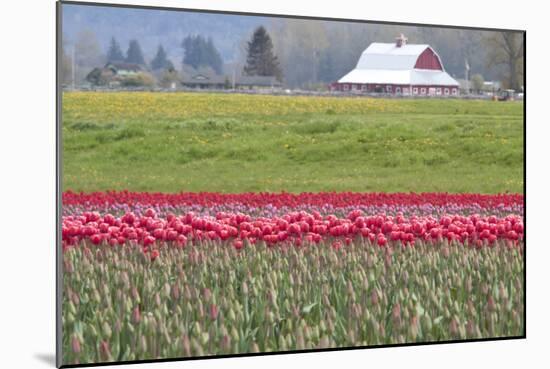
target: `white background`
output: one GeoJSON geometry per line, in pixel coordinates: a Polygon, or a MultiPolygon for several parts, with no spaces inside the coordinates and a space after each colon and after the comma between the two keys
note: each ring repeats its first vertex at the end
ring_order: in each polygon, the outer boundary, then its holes
{"type": "MultiPolygon", "coordinates": [[[[0,367],[9,368],[53,367],[55,348],[55,267],[55,72],[55,4],[53,0],[13,1],[0,4],[0,161],[0,367]]],[[[550,298],[548,204],[549,111],[548,76],[549,42],[547,11],[531,4],[540,2],[513,1],[511,6],[502,0],[414,1],[359,1],[341,0],[328,2],[285,0],[235,0],[229,1],[201,0],[143,1],[133,0],[134,4],[141,4],[210,9],[439,24],[527,29],[527,65],[527,228],[528,242],[527,265],[528,286],[527,340],[422,346],[381,349],[179,362],[132,366],[166,368],[255,368],[259,366],[270,368],[315,366],[329,368],[351,366],[426,368],[518,368],[528,364],[540,367],[548,365],[550,298]]]]}

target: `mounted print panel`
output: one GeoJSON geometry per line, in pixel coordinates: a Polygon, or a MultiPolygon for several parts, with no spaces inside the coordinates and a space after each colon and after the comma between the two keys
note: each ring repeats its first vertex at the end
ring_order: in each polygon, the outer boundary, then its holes
{"type": "Polygon", "coordinates": [[[72,366],[260,354],[518,338],[525,338],[524,119],[525,32],[304,17],[62,2],[58,4],[58,61],[60,214],[58,236],[58,366],[72,366]]]}

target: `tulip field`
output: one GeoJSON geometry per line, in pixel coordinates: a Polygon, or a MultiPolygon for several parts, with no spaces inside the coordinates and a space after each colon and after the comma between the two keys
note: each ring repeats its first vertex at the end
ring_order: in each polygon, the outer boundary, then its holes
{"type": "Polygon", "coordinates": [[[343,97],[247,95],[208,93],[96,92],[62,92],[62,201],[60,254],[62,270],[62,358],[65,365],[267,352],[522,336],[525,332],[524,278],[523,103],[440,99],[382,99],[343,97]]]}
{"type": "Polygon", "coordinates": [[[524,330],[523,279],[524,224],[522,195],[335,193],[245,193],[239,194],[102,192],[82,194],[67,191],[63,197],[63,357],[66,364],[127,360],[165,358],[438,341],[523,335],[524,330]]]}

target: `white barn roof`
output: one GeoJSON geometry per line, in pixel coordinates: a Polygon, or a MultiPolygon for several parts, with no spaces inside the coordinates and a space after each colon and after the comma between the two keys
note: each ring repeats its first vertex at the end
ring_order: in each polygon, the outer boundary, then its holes
{"type": "MultiPolygon", "coordinates": [[[[442,85],[457,86],[458,82],[455,80],[443,70],[414,69],[419,56],[431,46],[424,44],[405,44],[399,47],[394,43],[372,43],[362,54],[357,64],[356,68],[337,81],[340,83],[359,83],[417,85],[442,85]]],[[[435,56],[439,57],[434,50],[435,56]]]]}

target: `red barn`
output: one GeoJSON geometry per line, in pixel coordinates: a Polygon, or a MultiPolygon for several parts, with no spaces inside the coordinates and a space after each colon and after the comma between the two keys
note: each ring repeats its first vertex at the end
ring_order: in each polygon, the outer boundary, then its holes
{"type": "Polygon", "coordinates": [[[355,68],[330,86],[331,90],[342,91],[350,91],[370,93],[376,92],[381,93],[411,95],[449,96],[458,95],[459,83],[445,72],[441,59],[438,55],[429,45],[421,44],[407,44],[407,39],[401,34],[394,43],[372,43],[362,54],[355,68]]]}

